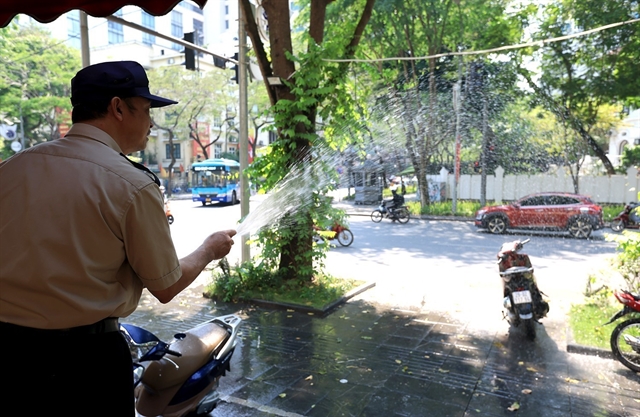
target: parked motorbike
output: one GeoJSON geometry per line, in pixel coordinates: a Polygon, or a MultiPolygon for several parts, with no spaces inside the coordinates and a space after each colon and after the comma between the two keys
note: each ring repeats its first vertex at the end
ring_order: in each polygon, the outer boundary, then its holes
{"type": "Polygon", "coordinates": [[[633,314],[636,316],[622,322],[615,327],[611,335],[610,342],[612,352],[615,358],[624,365],[635,372],[640,372],[640,294],[634,294],[625,290],[614,291],[614,295],[619,302],[623,304],[623,309],[619,311],[605,324],[609,324],[629,314],[633,314]]]}
{"type": "Polygon", "coordinates": [[[622,212],[620,212],[610,223],[612,231],[619,232],[626,228],[627,229],[640,229],[640,223],[634,222],[631,218],[631,214],[634,209],[640,204],[636,202],[631,202],[626,205],[622,212]]]}
{"type": "Polygon", "coordinates": [[[323,230],[315,225],[314,228],[315,232],[314,236],[314,240],[317,243],[324,241],[337,239],[341,246],[347,247],[351,245],[354,240],[354,236],[352,232],[346,227],[335,222],[331,228],[327,230],[323,230]]]}
{"type": "Polygon", "coordinates": [[[516,327],[522,324],[525,330],[527,337],[531,340],[535,339],[536,333],[536,325],[549,312],[549,305],[542,297],[543,293],[538,289],[533,272],[533,268],[529,256],[519,252],[530,239],[520,241],[518,240],[502,244],[498,256],[499,271],[503,285],[503,316],[511,325],[516,327]]]}
{"type": "Polygon", "coordinates": [[[173,224],[173,214],[171,214],[171,210],[169,207],[169,203],[170,202],[166,201],[164,203],[164,213],[167,217],[167,222],[168,220],[169,224],[173,224]]]}
{"type": "Polygon", "coordinates": [[[129,344],[134,364],[133,371],[135,391],[136,411],[138,416],[180,417],[192,413],[196,415],[205,415],[211,412],[220,400],[216,391],[220,379],[230,368],[230,361],[236,345],[238,332],[241,319],[233,314],[214,318],[183,333],[177,333],[171,342],[165,343],[149,331],[131,324],[121,324],[120,329],[129,344]]]}
{"type": "Polygon", "coordinates": [[[408,222],[410,218],[410,214],[408,208],[402,204],[404,204],[404,196],[398,195],[394,196],[394,200],[384,201],[386,200],[381,201],[380,206],[371,212],[371,218],[373,222],[378,223],[384,218],[391,219],[394,223],[396,220],[400,223],[404,224],[408,222]]]}

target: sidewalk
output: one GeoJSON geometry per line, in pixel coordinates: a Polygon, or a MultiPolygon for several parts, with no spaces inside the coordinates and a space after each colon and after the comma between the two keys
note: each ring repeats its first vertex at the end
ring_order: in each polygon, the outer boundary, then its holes
{"type": "Polygon", "coordinates": [[[506,322],[477,315],[470,317],[453,312],[431,311],[417,307],[386,305],[384,291],[375,287],[355,297],[323,318],[305,313],[270,309],[242,304],[215,303],[202,297],[202,285],[188,289],[171,303],[163,306],[145,291],[137,311],[125,321],[143,326],[168,341],[172,335],[219,315],[234,313],[243,317],[241,336],[232,360],[231,371],[221,381],[219,392],[222,400],[212,416],[262,417],[271,416],[372,416],[534,416],[539,417],[640,416],[640,378],[614,360],[567,353],[564,319],[548,317],[538,329],[538,339],[531,344],[518,329],[510,334],[506,322]]]}

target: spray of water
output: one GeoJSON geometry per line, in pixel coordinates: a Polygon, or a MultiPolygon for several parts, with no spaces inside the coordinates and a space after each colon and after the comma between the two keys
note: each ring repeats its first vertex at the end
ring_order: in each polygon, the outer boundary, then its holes
{"type": "Polygon", "coordinates": [[[301,161],[292,167],[288,173],[256,208],[247,215],[237,229],[237,236],[252,234],[264,227],[273,225],[282,221],[285,216],[300,210],[309,208],[313,202],[313,193],[325,189],[333,179],[331,175],[327,175],[325,169],[338,166],[341,162],[339,153],[325,147],[315,152],[310,160],[301,161]]]}

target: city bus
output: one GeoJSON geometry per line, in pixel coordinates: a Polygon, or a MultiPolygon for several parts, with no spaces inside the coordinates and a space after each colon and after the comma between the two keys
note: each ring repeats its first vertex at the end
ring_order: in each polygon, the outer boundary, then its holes
{"type": "Polygon", "coordinates": [[[240,193],[240,164],[236,161],[228,159],[208,159],[204,161],[193,163],[191,169],[192,178],[191,182],[192,186],[192,200],[195,202],[199,201],[204,206],[208,203],[218,202],[223,203],[238,204],[240,193]]]}

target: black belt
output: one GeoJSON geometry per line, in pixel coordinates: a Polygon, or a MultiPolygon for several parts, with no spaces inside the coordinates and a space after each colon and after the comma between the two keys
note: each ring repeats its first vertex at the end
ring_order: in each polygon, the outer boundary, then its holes
{"type": "Polygon", "coordinates": [[[119,331],[119,325],[118,318],[107,318],[93,324],[63,329],[41,329],[21,326],[9,323],[0,322],[0,333],[4,336],[44,336],[42,337],[58,335],[88,335],[115,332],[119,331]]]}

